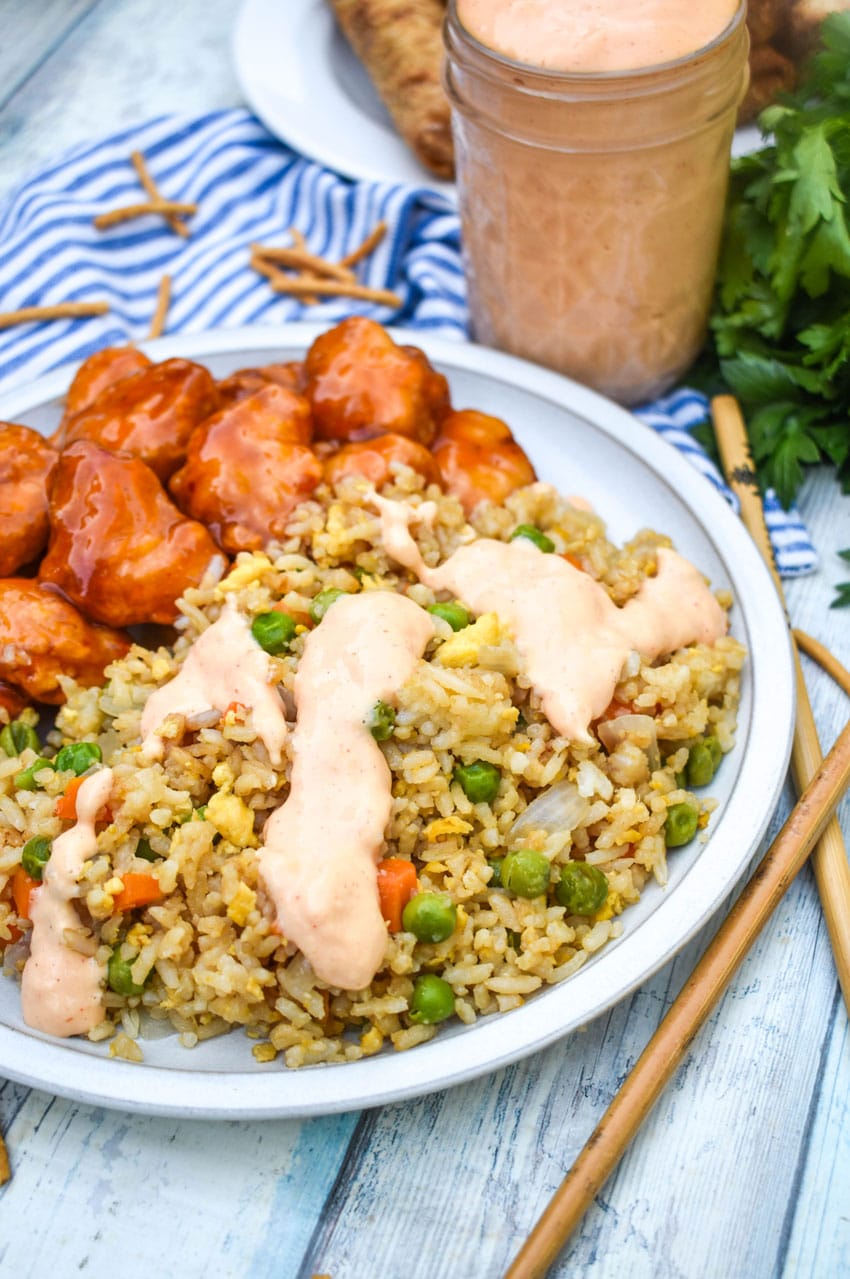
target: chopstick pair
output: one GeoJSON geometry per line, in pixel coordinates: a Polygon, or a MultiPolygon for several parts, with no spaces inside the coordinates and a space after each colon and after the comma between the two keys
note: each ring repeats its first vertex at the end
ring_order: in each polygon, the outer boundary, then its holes
{"type": "MultiPolygon", "coordinates": [[[[813,863],[845,1001],[850,1000],[850,870],[834,811],[850,781],[850,721],[824,761],[795,644],[798,707],[792,754],[792,771],[801,796],[767,853],[613,1100],[507,1272],[504,1279],[542,1279],[596,1195],[612,1173],[645,1118],[682,1061],[684,1055],[792,881],[820,839],[813,863]]],[[[725,396],[713,400],[712,412],[725,473],[741,499],[741,515],[770,569],[784,607],[784,596],[775,566],[754,475],[744,423],[735,399],[725,396]]],[[[850,675],[836,662],[845,689],[850,675]]]]}

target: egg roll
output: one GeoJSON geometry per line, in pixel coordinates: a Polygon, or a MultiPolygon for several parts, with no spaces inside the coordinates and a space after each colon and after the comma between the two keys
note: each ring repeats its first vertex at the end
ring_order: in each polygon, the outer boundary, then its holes
{"type": "Polygon", "coordinates": [[[454,167],[449,105],[440,81],[443,50],[441,29],[445,11],[445,0],[330,0],[337,21],[356,55],[362,63],[401,136],[424,166],[438,177],[452,178],[454,167]]]}

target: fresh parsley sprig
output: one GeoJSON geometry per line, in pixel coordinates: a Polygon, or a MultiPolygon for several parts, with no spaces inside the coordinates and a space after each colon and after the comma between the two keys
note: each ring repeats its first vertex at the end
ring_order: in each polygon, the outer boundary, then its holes
{"type": "Polygon", "coordinates": [[[763,485],[775,488],[783,505],[790,505],[810,464],[825,462],[835,465],[845,491],[850,491],[850,122],[850,12],[827,17],[821,31],[822,47],[811,59],[799,91],[761,113],[758,125],[771,142],[756,153],[733,160],[711,329],[707,368],[740,400],[747,421],[753,457],[763,485]]]}

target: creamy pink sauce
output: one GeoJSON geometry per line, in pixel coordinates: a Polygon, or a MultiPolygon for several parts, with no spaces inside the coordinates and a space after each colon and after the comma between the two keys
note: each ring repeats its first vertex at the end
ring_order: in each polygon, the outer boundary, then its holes
{"type": "Polygon", "coordinates": [[[51,856],[44,870],[41,886],[32,892],[30,910],[32,926],[30,953],[22,974],[22,1009],[25,1022],[33,1028],[53,1036],[63,1037],[84,1034],[100,1023],[104,1015],[101,996],[102,969],[94,958],[85,956],[70,948],[65,941],[65,930],[80,930],[81,922],[73,903],[79,874],[85,861],[97,852],[95,818],[110,796],[113,777],[111,768],[102,768],[83,781],[76,795],[77,822],[53,841],[51,856]]]}
{"type": "Polygon", "coordinates": [[[434,590],[449,590],[478,614],[494,610],[511,632],[547,718],[561,735],[576,741],[590,741],[589,724],[606,710],[627,657],[633,649],[649,660],[693,642],[712,644],[727,631],[727,617],[696,568],[674,551],[659,549],[656,576],[645,580],[637,594],[620,609],[597,582],[557,554],[544,554],[524,537],[508,543],[483,538],[461,547],[438,568],[428,569],[408,529],[416,513],[408,505],[376,496],[373,500],[380,511],[383,542],[387,553],[434,590]]]}
{"type": "Polygon", "coordinates": [[[488,48],[527,65],[556,70],[583,72],[621,71],[655,66],[681,58],[711,43],[731,22],[738,8],[738,0],[458,0],[458,17],[467,31],[488,48]]]}
{"type": "Polygon", "coordinates": [[[151,694],[143,710],[141,725],[144,751],[149,758],[162,758],[164,743],[158,731],[171,713],[189,717],[214,709],[223,714],[232,703],[237,702],[251,708],[254,728],[265,745],[272,763],[278,767],[287,733],[284,708],[272,680],[270,658],[253,637],[245,619],[228,602],[217,621],[196,640],[179,672],[170,682],[151,694]]]}
{"type": "Polygon", "coordinates": [[[278,927],[306,956],[318,976],[330,985],[355,991],[367,986],[384,959],[388,932],[380,911],[375,868],[383,850],[383,834],[391,813],[391,773],[366,723],[376,702],[392,702],[399,688],[409,679],[434,630],[430,615],[406,597],[391,592],[371,591],[338,599],[306,641],[294,686],[297,722],[292,741],[294,758],[290,796],[267,822],[259,858],[260,871],[276,911],[278,927]]]}

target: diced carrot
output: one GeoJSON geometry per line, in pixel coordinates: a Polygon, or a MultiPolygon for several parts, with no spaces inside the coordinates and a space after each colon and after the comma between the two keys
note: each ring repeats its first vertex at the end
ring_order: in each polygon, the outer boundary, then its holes
{"type": "MultiPolygon", "coordinates": [[[[85,779],[84,777],[75,777],[70,780],[63,795],[56,800],[54,808],[54,815],[64,820],[77,821],[76,805],[77,795],[85,779]]],[[[107,822],[112,820],[112,812],[107,804],[99,811],[98,820],[107,822]]]]}
{"type": "Polygon", "coordinates": [[[151,904],[161,899],[163,894],[156,876],[138,872],[127,872],[122,875],[123,889],[114,897],[114,912],[116,913],[151,904]]]}
{"type": "Polygon", "coordinates": [[[583,563],[579,557],[571,553],[563,553],[562,557],[574,567],[580,571],[585,571],[583,563]]]}
{"type": "Polygon", "coordinates": [[[404,908],[417,891],[417,878],[415,868],[411,862],[398,858],[389,858],[378,862],[377,878],[381,913],[392,933],[400,932],[402,928],[402,915],[404,908]]]}
{"type": "Polygon", "coordinates": [[[22,937],[22,932],[14,925],[8,924],[7,927],[9,934],[9,939],[0,939],[0,947],[6,948],[12,945],[22,937]]]}
{"type": "Polygon", "coordinates": [[[64,820],[76,820],[76,802],[77,794],[84,780],[82,777],[75,777],[70,780],[63,795],[57,799],[54,809],[55,815],[64,820]]]}
{"type": "Polygon", "coordinates": [[[270,611],[277,611],[284,612],[290,615],[297,625],[302,625],[311,630],[314,626],[313,621],[309,614],[289,608],[283,601],[279,601],[271,605],[270,611]]]}
{"type": "Polygon", "coordinates": [[[30,919],[31,896],[34,890],[39,888],[40,884],[26,872],[22,866],[18,866],[12,877],[12,895],[18,917],[26,920],[30,919]]]}

